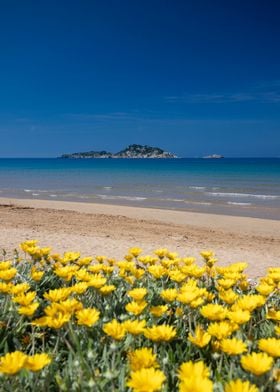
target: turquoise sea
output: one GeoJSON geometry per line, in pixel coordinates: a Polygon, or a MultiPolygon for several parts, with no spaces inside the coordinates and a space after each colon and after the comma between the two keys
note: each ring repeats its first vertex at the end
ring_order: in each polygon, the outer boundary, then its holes
{"type": "Polygon", "coordinates": [[[252,158],[234,159],[88,159],[84,160],[64,159],[0,159],[0,197],[26,198],[54,200],[62,200],[129,205],[204,212],[251,216],[267,218],[280,219],[280,159],[252,158]]]}

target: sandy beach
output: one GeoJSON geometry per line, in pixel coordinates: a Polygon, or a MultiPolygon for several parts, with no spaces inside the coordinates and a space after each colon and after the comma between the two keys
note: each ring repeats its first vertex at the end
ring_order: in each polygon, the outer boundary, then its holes
{"type": "Polygon", "coordinates": [[[19,243],[27,239],[39,239],[41,246],[51,246],[54,252],[63,252],[69,250],[79,251],[84,255],[105,255],[109,257],[121,258],[131,246],[140,246],[147,255],[158,247],[166,247],[171,251],[177,252],[182,256],[191,255],[199,258],[199,251],[205,249],[214,249],[221,264],[225,265],[230,262],[241,261],[247,261],[249,265],[248,272],[251,277],[258,277],[264,274],[268,267],[280,265],[280,221],[252,218],[177,211],[96,204],[55,201],[7,199],[1,198],[0,203],[0,247],[9,252],[18,247],[19,243]]]}

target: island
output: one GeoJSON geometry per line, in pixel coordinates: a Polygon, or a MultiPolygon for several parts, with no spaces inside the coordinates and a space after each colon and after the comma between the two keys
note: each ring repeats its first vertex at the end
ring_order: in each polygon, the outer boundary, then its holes
{"type": "Polygon", "coordinates": [[[176,155],[166,151],[158,147],[153,147],[146,145],[132,144],[124,149],[116,153],[112,153],[107,151],[99,151],[77,152],[68,154],[64,154],[59,158],[75,159],[79,159],[114,158],[178,158],[176,155]]]}

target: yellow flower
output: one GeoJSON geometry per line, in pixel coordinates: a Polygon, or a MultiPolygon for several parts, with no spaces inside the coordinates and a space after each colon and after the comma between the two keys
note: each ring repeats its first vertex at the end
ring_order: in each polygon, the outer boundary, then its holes
{"type": "MultiPolygon", "coordinates": [[[[65,313],[73,313],[83,308],[83,306],[81,302],[74,298],[69,298],[67,299],[58,303],[52,303],[51,307],[52,306],[53,308],[57,308],[57,310],[62,312],[65,313]]],[[[48,308],[50,307],[45,308],[47,309],[48,308]]],[[[46,314],[46,309],[45,311],[46,314]]]]}
{"type": "Polygon", "coordinates": [[[215,254],[214,253],[212,250],[203,250],[205,251],[201,251],[200,254],[204,259],[206,261],[213,257],[214,257],[215,254]]]}
{"type": "Polygon", "coordinates": [[[194,378],[198,379],[207,378],[210,376],[210,372],[208,367],[205,365],[203,361],[194,362],[190,361],[181,364],[179,369],[178,376],[179,380],[182,381],[189,378],[194,378]]]}
{"type": "Polygon", "coordinates": [[[166,305],[161,305],[157,306],[154,306],[150,308],[150,312],[153,316],[158,317],[160,317],[168,311],[168,306],[166,305]]]}
{"type": "Polygon", "coordinates": [[[154,368],[158,367],[158,364],[156,360],[156,355],[153,353],[151,348],[139,348],[141,349],[136,349],[135,351],[128,353],[128,357],[130,368],[134,371],[141,370],[139,369],[145,368],[149,368],[153,367],[154,368]]]}
{"type": "Polygon", "coordinates": [[[236,282],[236,280],[232,279],[219,279],[217,282],[219,286],[226,290],[230,289],[236,282]]]}
{"type": "Polygon", "coordinates": [[[235,305],[234,303],[233,309],[238,308],[243,310],[247,310],[251,312],[258,307],[260,307],[264,305],[266,301],[265,297],[261,296],[263,295],[258,295],[254,294],[256,295],[245,295],[238,299],[236,303],[235,305]]]}
{"type": "Polygon", "coordinates": [[[174,252],[168,252],[166,256],[171,260],[179,259],[178,258],[178,253],[174,252]]]}
{"type": "Polygon", "coordinates": [[[133,255],[131,254],[127,254],[129,255],[125,255],[124,258],[125,260],[129,261],[129,262],[133,260],[133,255]]]}
{"type": "Polygon", "coordinates": [[[196,259],[195,257],[186,257],[182,259],[182,262],[186,265],[190,265],[194,263],[195,263],[196,259]]]}
{"type": "Polygon", "coordinates": [[[8,294],[11,290],[12,288],[11,283],[0,282],[0,292],[3,293],[8,294]]]}
{"type": "Polygon", "coordinates": [[[215,294],[210,292],[206,292],[204,296],[207,302],[213,302],[213,301],[215,298],[215,294]]]}
{"type": "Polygon", "coordinates": [[[274,357],[280,357],[280,339],[273,338],[269,338],[267,339],[263,339],[259,340],[258,346],[260,350],[265,352],[271,356],[274,357]]]}
{"type": "Polygon", "coordinates": [[[71,316],[71,314],[66,314],[59,312],[52,316],[53,317],[49,316],[42,317],[38,319],[32,320],[34,321],[30,324],[41,327],[47,326],[51,328],[58,329],[59,329],[66,323],[70,320],[71,316]]]}
{"type": "Polygon", "coordinates": [[[20,247],[24,252],[28,253],[29,249],[35,247],[37,245],[38,241],[39,240],[28,240],[24,242],[23,241],[20,245],[20,247]]]}
{"type": "Polygon", "coordinates": [[[126,310],[131,313],[135,315],[137,315],[141,314],[146,307],[147,306],[147,302],[144,301],[140,302],[133,301],[129,303],[125,306],[125,308],[126,310]]]}
{"type": "Polygon", "coordinates": [[[40,271],[35,269],[32,269],[30,274],[32,279],[35,281],[40,281],[42,278],[44,274],[44,271],[40,271]]]}
{"type": "Polygon", "coordinates": [[[191,308],[197,308],[202,305],[205,301],[205,299],[201,297],[199,298],[198,298],[191,302],[189,305],[191,308]]]}
{"type": "Polygon", "coordinates": [[[161,298],[165,300],[167,302],[172,302],[176,299],[177,295],[177,290],[175,289],[165,289],[167,290],[162,290],[160,294],[161,298]]]}
{"type": "Polygon", "coordinates": [[[138,259],[138,261],[145,265],[149,264],[153,264],[156,260],[157,262],[157,258],[152,256],[147,255],[145,256],[140,256],[138,259]]]}
{"type": "Polygon", "coordinates": [[[148,271],[154,278],[159,279],[165,275],[167,274],[167,270],[161,265],[153,265],[148,267],[148,271]]]}
{"type": "Polygon", "coordinates": [[[222,351],[229,355],[238,355],[243,353],[247,351],[247,347],[245,343],[241,340],[234,338],[230,339],[223,339],[221,342],[220,347],[222,351]]]}
{"type": "Polygon", "coordinates": [[[105,256],[99,255],[95,257],[96,259],[99,263],[103,263],[106,259],[108,257],[105,256]]]}
{"type": "Polygon", "coordinates": [[[31,371],[36,372],[40,370],[44,367],[48,365],[51,361],[51,357],[47,354],[46,353],[42,353],[40,354],[36,354],[32,356],[27,356],[24,366],[25,368],[31,371]]]}
{"type": "Polygon", "coordinates": [[[17,284],[11,287],[11,288],[10,292],[15,296],[17,296],[24,293],[24,292],[29,290],[30,289],[30,285],[28,283],[24,282],[24,283],[17,284]]]}
{"type": "Polygon", "coordinates": [[[60,266],[54,269],[54,273],[61,278],[66,280],[67,281],[71,280],[75,273],[78,269],[79,267],[76,265],[69,265],[65,266],[60,266]]]}
{"type": "Polygon", "coordinates": [[[168,253],[168,249],[164,248],[160,248],[162,249],[158,249],[154,251],[155,255],[159,257],[161,259],[163,259],[168,253]]]}
{"type": "Polygon", "coordinates": [[[257,392],[260,390],[253,384],[252,384],[248,381],[244,381],[240,379],[235,379],[237,380],[233,380],[227,383],[225,386],[224,392],[257,392]]]}
{"type": "Polygon", "coordinates": [[[213,382],[207,378],[202,378],[191,377],[184,379],[179,385],[179,392],[212,392],[213,390],[213,382]]]}
{"type": "Polygon", "coordinates": [[[90,264],[93,260],[93,257],[83,257],[85,258],[80,258],[77,262],[78,265],[83,266],[81,265],[86,265],[90,264]]]}
{"type": "Polygon", "coordinates": [[[253,353],[245,356],[242,356],[241,361],[241,365],[243,369],[254,374],[255,375],[259,376],[269,371],[273,365],[273,358],[269,356],[265,353],[257,353],[253,353]]]}
{"type": "Polygon", "coordinates": [[[152,328],[147,328],[144,332],[145,337],[153,341],[157,342],[164,341],[168,341],[175,337],[176,335],[176,331],[173,326],[171,326],[163,324],[164,325],[154,326],[150,327],[152,328]]]}
{"type": "Polygon", "coordinates": [[[36,292],[32,291],[29,292],[25,294],[21,294],[13,298],[13,302],[17,303],[23,306],[27,306],[31,304],[31,302],[35,299],[36,295],[36,292]]]}
{"type": "Polygon", "coordinates": [[[18,312],[19,314],[28,316],[32,316],[35,312],[39,306],[39,303],[37,302],[30,304],[26,306],[19,307],[18,312]]]}
{"type": "Polygon", "coordinates": [[[11,268],[11,262],[9,261],[1,261],[0,264],[0,271],[6,270],[10,268],[11,268]]]}
{"type": "Polygon", "coordinates": [[[204,331],[202,327],[198,325],[195,330],[194,336],[189,333],[188,338],[189,341],[195,345],[201,348],[207,345],[211,339],[211,335],[210,335],[205,331],[204,331]]]}
{"type": "Polygon", "coordinates": [[[280,310],[270,309],[270,311],[269,309],[266,317],[267,319],[271,319],[279,322],[280,320],[280,310]]]}
{"type": "Polygon", "coordinates": [[[49,290],[48,293],[44,293],[44,298],[52,302],[57,302],[66,300],[71,293],[71,288],[59,288],[61,289],[57,289],[49,290]]]}
{"type": "Polygon", "coordinates": [[[121,340],[125,337],[126,331],[125,327],[115,319],[112,320],[112,321],[105,324],[104,323],[103,330],[108,336],[110,336],[116,340],[121,340]]]}
{"type": "Polygon", "coordinates": [[[204,267],[199,267],[196,265],[191,265],[189,266],[185,266],[181,268],[181,271],[188,276],[189,276],[193,277],[198,278],[202,277],[205,272],[206,272],[206,268],[204,267]]]}
{"type": "Polygon", "coordinates": [[[218,321],[226,319],[227,311],[222,305],[216,304],[207,304],[200,309],[200,314],[201,312],[202,316],[210,320],[214,321],[218,321]]]}
{"type": "Polygon", "coordinates": [[[99,289],[99,290],[102,295],[107,295],[116,290],[116,286],[112,285],[105,285],[99,289]]]}
{"type": "Polygon", "coordinates": [[[215,269],[213,267],[216,262],[217,264],[218,259],[213,257],[211,258],[209,258],[206,262],[207,267],[208,267],[210,273],[213,269],[215,273],[215,269]]]}
{"type": "Polygon", "coordinates": [[[89,327],[93,326],[99,319],[100,312],[97,310],[93,308],[85,308],[81,310],[78,310],[76,313],[76,317],[78,321],[78,325],[85,325],[89,327]]]}
{"type": "Polygon", "coordinates": [[[228,312],[227,317],[233,322],[239,324],[243,324],[249,321],[251,316],[250,312],[248,310],[236,309],[237,310],[228,312]]]}
{"type": "Polygon", "coordinates": [[[256,288],[256,289],[261,295],[266,296],[267,296],[273,292],[275,288],[274,289],[274,285],[270,285],[265,283],[261,284],[259,284],[256,288]]]}
{"type": "Polygon", "coordinates": [[[221,290],[219,293],[219,297],[220,299],[228,304],[232,304],[237,300],[238,296],[232,289],[227,289],[229,290],[221,290]]]}
{"type": "Polygon", "coordinates": [[[15,374],[20,371],[23,367],[26,359],[26,355],[23,353],[19,351],[14,351],[16,352],[8,353],[2,357],[0,357],[0,373],[2,373],[10,375],[15,374]]]}
{"type": "Polygon", "coordinates": [[[104,276],[98,274],[94,274],[90,280],[88,281],[88,285],[89,287],[93,287],[97,289],[99,289],[106,284],[107,280],[107,279],[103,277],[104,276]]]}
{"type": "Polygon", "coordinates": [[[212,336],[214,336],[219,340],[223,339],[231,335],[233,331],[233,327],[231,323],[224,321],[220,322],[218,322],[210,323],[208,327],[207,332],[212,336]]]}
{"type": "Polygon", "coordinates": [[[276,335],[280,335],[280,325],[276,326],[275,327],[275,331],[276,335]]]}
{"type": "Polygon", "coordinates": [[[92,265],[88,267],[88,271],[92,272],[93,273],[100,273],[103,269],[104,265],[100,264],[94,264],[96,265],[92,265]]]}
{"type": "Polygon", "coordinates": [[[201,295],[200,293],[200,289],[196,289],[190,288],[189,290],[185,290],[180,292],[177,296],[177,300],[182,303],[185,304],[189,304],[195,300],[201,295]]]}
{"type": "Polygon", "coordinates": [[[59,313],[63,314],[67,314],[71,315],[72,311],[71,307],[69,310],[69,306],[65,305],[67,306],[62,305],[62,303],[57,303],[55,302],[48,306],[44,309],[45,314],[49,317],[57,317],[55,316],[59,313]]]}
{"type": "Polygon", "coordinates": [[[89,282],[94,275],[89,273],[86,268],[82,268],[75,272],[75,278],[80,281],[87,282],[89,282]]]}
{"type": "Polygon", "coordinates": [[[137,279],[141,279],[144,274],[145,274],[145,270],[142,268],[135,268],[131,270],[131,274],[137,279]]]}
{"type": "Polygon", "coordinates": [[[38,327],[43,327],[47,326],[48,322],[50,318],[51,317],[46,316],[44,316],[33,320],[30,324],[38,327]]]}
{"type": "Polygon", "coordinates": [[[136,301],[140,301],[144,298],[147,293],[148,292],[146,288],[135,288],[135,289],[128,291],[127,294],[136,301]]]}
{"type": "Polygon", "coordinates": [[[159,370],[155,370],[154,368],[143,368],[136,371],[131,371],[130,378],[126,385],[131,388],[133,392],[153,392],[161,390],[162,385],[166,378],[163,372],[159,370]]]}
{"type": "Polygon", "coordinates": [[[170,270],[168,273],[169,276],[171,280],[176,282],[179,283],[185,280],[186,279],[186,275],[179,270],[177,269],[175,270],[170,270]]]}
{"type": "Polygon", "coordinates": [[[137,257],[141,254],[143,250],[142,249],[137,247],[134,247],[129,249],[129,253],[135,257],[137,257]]]}
{"type": "Polygon", "coordinates": [[[78,252],[65,252],[64,255],[63,259],[63,263],[65,264],[76,261],[80,258],[80,253],[78,252]]]}
{"type": "Polygon", "coordinates": [[[0,271],[0,279],[7,281],[13,279],[17,273],[17,269],[15,268],[11,268],[9,269],[0,271]]]}
{"type": "Polygon", "coordinates": [[[83,294],[88,288],[88,284],[85,282],[81,282],[77,283],[71,287],[70,288],[71,292],[78,294],[83,294]]]}
{"type": "Polygon", "coordinates": [[[144,332],[146,324],[146,321],[144,320],[125,320],[127,321],[123,322],[123,325],[127,332],[133,335],[138,335],[144,332]]]}

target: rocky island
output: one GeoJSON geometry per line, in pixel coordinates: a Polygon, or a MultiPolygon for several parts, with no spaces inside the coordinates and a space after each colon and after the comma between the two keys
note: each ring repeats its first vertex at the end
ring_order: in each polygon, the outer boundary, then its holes
{"type": "Polygon", "coordinates": [[[116,153],[113,153],[105,151],[97,151],[79,152],[67,154],[64,154],[59,158],[78,159],[104,158],[178,158],[176,155],[169,152],[167,152],[162,149],[158,147],[153,147],[146,145],[133,144],[116,153]]]}

